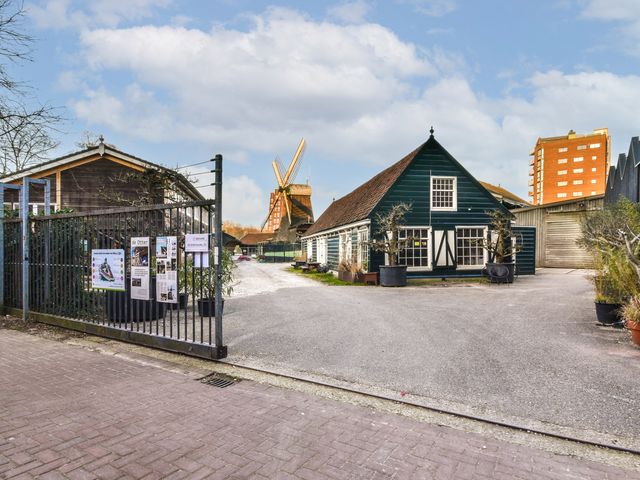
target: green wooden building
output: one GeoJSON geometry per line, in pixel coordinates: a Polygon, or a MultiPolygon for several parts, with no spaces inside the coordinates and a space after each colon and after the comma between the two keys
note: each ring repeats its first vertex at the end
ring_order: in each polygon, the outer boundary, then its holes
{"type": "MultiPolygon", "coordinates": [[[[488,260],[487,253],[478,243],[478,238],[487,238],[491,233],[489,229],[490,218],[488,212],[497,209],[507,211],[505,207],[468,172],[434,137],[432,129],[428,140],[406,156],[343,197],[333,202],[302,237],[303,249],[308,259],[328,265],[331,270],[337,270],[341,260],[359,264],[363,271],[376,272],[385,262],[384,254],[370,249],[367,243],[378,230],[375,219],[377,213],[382,213],[398,202],[412,202],[412,209],[406,219],[406,228],[399,232],[400,237],[416,239],[400,254],[399,263],[407,265],[408,275],[416,277],[479,276],[488,260]]],[[[517,227],[517,234],[525,248],[516,255],[519,274],[535,273],[535,228],[517,227]]]]}

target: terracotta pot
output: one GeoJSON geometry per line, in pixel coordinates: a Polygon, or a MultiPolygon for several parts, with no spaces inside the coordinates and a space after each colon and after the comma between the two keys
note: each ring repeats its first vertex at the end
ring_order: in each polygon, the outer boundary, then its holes
{"type": "Polygon", "coordinates": [[[627,321],[626,323],[625,321],[625,327],[630,331],[632,340],[635,344],[640,346],[640,323],[632,322],[627,321]]]}

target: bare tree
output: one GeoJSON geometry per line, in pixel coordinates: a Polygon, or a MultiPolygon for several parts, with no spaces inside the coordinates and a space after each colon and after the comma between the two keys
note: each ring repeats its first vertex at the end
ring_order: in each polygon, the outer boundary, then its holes
{"type": "Polygon", "coordinates": [[[4,175],[24,168],[33,162],[42,160],[46,154],[59,144],[51,136],[62,119],[58,108],[39,104],[29,95],[30,89],[27,85],[12,78],[8,71],[8,65],[32,60],[31,49],[33,38],[21,31],[22,23],[25,14],[22,3],[18,3],[14,0],[0,0],[0,173],[4,175]]]}

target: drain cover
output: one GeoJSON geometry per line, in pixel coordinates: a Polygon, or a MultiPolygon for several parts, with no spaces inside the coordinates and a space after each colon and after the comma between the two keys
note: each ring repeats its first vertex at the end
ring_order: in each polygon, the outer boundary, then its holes
{"type": "Polygon", "coordinates": [[[219,388],[224,388],[235,384],[238,380],[228,376],[216,373],[214,373],[199,379],[198,380],[202,383],[219,388]]]}

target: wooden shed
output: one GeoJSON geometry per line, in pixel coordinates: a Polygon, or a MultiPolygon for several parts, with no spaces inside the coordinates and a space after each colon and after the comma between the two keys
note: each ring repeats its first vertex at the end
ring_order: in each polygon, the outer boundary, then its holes
{"type": "MultiPolygon", "coordinates": [[[[144,189],[140,182],[154,179],[148,173],[154,173],[171,179],[171,193],[159,185],[153,187],[153,203],[162,203],[174,201],[196,201],[205,199],[198,190],[182,175],[172,170],[124,152],[104,143],[101,138],[100,144],[39,164],[30,166],[21,171],[10,174],[0,178],[0,182],[6,183],[21,184],[24,177],[40,179],[49,179],[51,183],[51,203],[54,211],[67,208],[79,212],[122,206],[135,205],[144,189]],[[143,175],[131,175],[136,172],[143,175]]],[[[44,205],[44,197],[42,188],[35,188],[30,194],[30,210],[36,214],[44,205]]],[[[9,189],[5,194],[5,208],[9,210],[18,208],[18,193],[9,189]]]]}
{"type": "Polygon", "coordinates": [[[584,197],[574,200],[512,210],[516,217],[515,225],[536,227],[536,267],[576,268],[592,268],[592,257],[587,251],[576,243],[581,233],[580,225],[582,220],[588,212],[603,209],[604,195],[595,195],[597,196],[584,197]]]}

